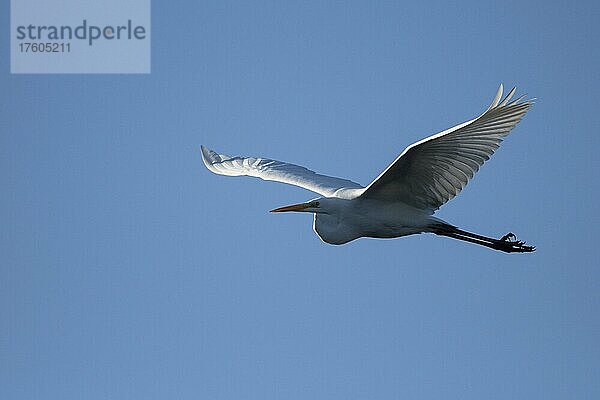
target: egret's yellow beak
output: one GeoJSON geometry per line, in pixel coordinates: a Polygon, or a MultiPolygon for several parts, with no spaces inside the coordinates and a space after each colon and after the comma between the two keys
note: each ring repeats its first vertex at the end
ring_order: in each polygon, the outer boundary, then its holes
{"type": "Polygon", "coordinates": [[[272,212],[284,212],[297,211],[301,211],[309,207],[310,207],[310,203],[300,203],[302,204],[298,204],[287,206],[282,207],[271,210],[269,211],[272,212]]]}

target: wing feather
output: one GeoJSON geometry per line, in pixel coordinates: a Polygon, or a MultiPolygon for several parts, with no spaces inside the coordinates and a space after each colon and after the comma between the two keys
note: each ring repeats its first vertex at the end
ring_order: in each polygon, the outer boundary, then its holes
{"type": "Polygon", "coordinates": [[[408,146],[400,156],[378,177],[367,187],[362,195],[363,198],[374,198],[389,201],[398,201],[432,212],[457,195],[485,162],[498,148],[501,142],[521,119],[532,104],[534,100],[524,100],[524,95],[510,102],[516,91],[514,87],[503,100],[502,98],[503,86],[501,85],[491,105],[481,116],[434,135],[408,146]]]}
{"type": "Polygon", "coordinates": [[[304,167],[271,159],[254,157],[233,157],[217,153],[201,145],[201,152],[204,163],[209,170],[217,174],[232,176],[251,176],[260,178],[264,180],[275,181],[298,186],[317,193],[323,196],[332,197],[340,189],[346,188],[357,189],[361,189],[364,187],[356,183],[345,179],[318,174],[304,167]]]}

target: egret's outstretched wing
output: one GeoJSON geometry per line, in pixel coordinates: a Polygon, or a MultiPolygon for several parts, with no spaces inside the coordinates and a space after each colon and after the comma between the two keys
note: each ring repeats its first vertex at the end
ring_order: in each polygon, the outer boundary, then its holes
{"type": "Polygon", "coordinates": [[[204,163],[209,170],[217,174],[232,176],[251,176],[258,177],[264,180],[276,181],[301,187],[317,193],[323,196],[332,197],[337,190],[343,188],[363,188],[362,186],[352,181],[318,174],[304,167],[279,161],[264,158],[246,157],[232,157],[225,155],[219,154],[201,145],[201,150],[204,163]]]}
{"type": "Polygon", "coordinates": [[[521,97],[509,103],[517,88],[513,88],[501,102],[503,88],[501,84],[491,106],[482,115],[476,118],[408,146],[394,162],[367,187],[361,197],[382,199],[388,201],[399,201],[422,209],[435,210],[458,194],[486,160],[493,154],[503,139],[520,120],[531,105],[533,100],[525,100],[521,97]]]}

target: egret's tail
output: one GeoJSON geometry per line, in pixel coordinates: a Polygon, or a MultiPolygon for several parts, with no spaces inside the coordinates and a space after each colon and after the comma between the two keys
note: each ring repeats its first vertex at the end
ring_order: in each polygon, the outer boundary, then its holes
{"type": "Polygon", "coordinates": [[[524,241],[519,241],[513,233],[509,233],[498,239],[487,237],[462,230],[452,225],[445,223],[435,223],[429,227],[429,231],[438,235],[445,236],[485,246],[493,249],[503,251],[508,253],[515,252],[523,253],[524,252],[531,252],[535,251],[535,246],[526,246],[524,241]]]}

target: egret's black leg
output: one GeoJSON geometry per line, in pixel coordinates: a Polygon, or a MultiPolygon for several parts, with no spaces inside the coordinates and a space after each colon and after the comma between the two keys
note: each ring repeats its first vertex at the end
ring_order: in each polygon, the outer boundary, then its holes
{"type": "Polygon", "coordinates": [[[430,227],[432,232],[436,234],[453,238],[481,245],[494,249],[510,253],[515,252],[523,253],[524,252],[531,252],[535,251],[535,247],[526,245],[524,241],[519,241],[512,232],[505,235],[499,239],[484,236],[461,230],[451,225],[443,224],[437,224],[430,227]]]}

